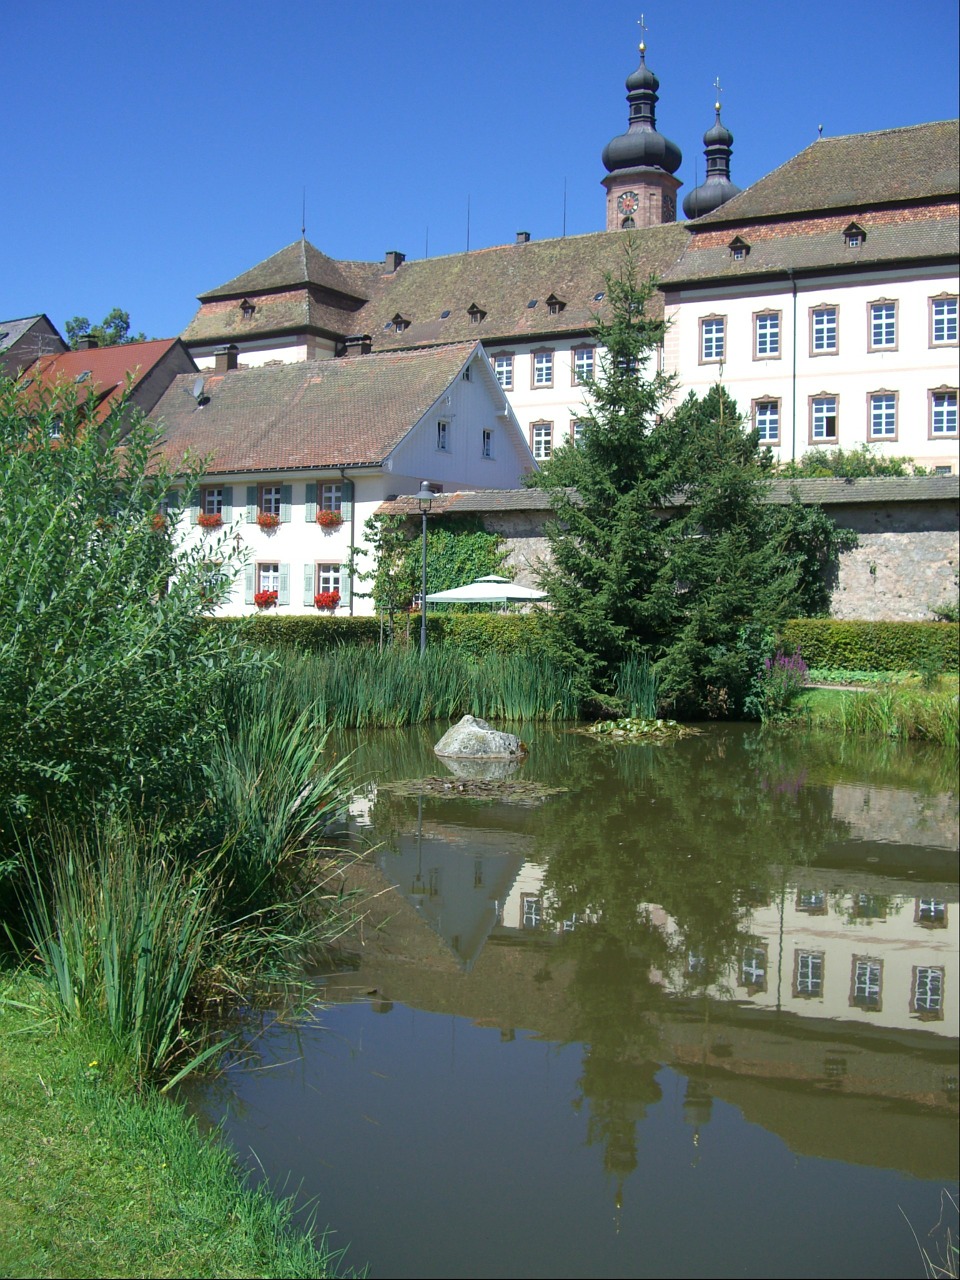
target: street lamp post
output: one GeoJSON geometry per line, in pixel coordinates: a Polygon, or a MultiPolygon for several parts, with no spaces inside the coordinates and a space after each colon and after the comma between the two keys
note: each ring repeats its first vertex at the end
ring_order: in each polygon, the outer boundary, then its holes
{"type": "Polygon", "coordinates": [[[427,516],[432,503],[434,494],[428,482],[423,480],[418,493],[418,499],[422,521],[422,553],[420,653],[425,653],[427,642],[427,625],[426,621],[427,599],[427,516]]]}

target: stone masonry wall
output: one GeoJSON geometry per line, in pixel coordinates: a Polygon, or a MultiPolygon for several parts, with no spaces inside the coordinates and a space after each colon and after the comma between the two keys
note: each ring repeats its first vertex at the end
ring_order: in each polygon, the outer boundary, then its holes
{"type": "MultiPolygon", "coordinates": [[[[859,536],[859,547],[842,555],[830,612],[837,619],[882,620],[921,620],[934,618],[932,606],[957,602],[960,583],[960,551],[958,547],[958,510],[952,502],[916,502],[891,504],[831,506],[826,509],[839,527],[853,529],[859,536]]],[[[516,580],[525,585],[536,584],[536,566],[550,555],[544,529],[545,518],[541,513],[496,511],[481,516],[486,529],[501,534],[508,550],[508,565],[516,570],[516,580]]]]}

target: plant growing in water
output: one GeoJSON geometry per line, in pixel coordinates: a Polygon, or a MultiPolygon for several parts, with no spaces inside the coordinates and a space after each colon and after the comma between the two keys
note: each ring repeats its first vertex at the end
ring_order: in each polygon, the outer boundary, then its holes
{"type": "Polygon", "coordinates": [[[754,688],[745,705],[746,713],[758,716],[763,723],[779,720],[787,715],[807,685],[809,669],[799,652],[787,653],[778,648],[773,656],[766,658],[754,684],[754,688]]]}

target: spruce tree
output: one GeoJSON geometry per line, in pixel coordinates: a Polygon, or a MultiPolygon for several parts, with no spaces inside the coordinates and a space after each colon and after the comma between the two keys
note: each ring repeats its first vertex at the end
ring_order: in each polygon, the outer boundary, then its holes
{"type": "Polygon", "coordinates": [[[556,517],[547,530],[552,559],[540,576],[554,606],[548,621],[551,648],[578,677],[581,691],[602,703],[612,701],[618,668],[626,660],[643,656],[655,663],[663,703],[686,714],[739,715],[770,646],[775,625],[821,595],[801,578],[802,530],[813,520],[824,552],[817,564],[821,570],[833,560],[842,538],[830,538],[822,513],[773,506],[763,500],[774,465],[769,450],[760,450],[756,432],[747,429],[732,399],[718,385],[701,400],[693,394],[670,410],[676,382],[657,366],[666,325],[647,314],[655,283],[637,284],[629,260],[621,278],[607,278],[609,318],[597,326],[596,338],[602,350],[597,377],[587,385],[592,407],[577,447],[565,449],[545,465],[536,482],[551,492],[556,517]]]}

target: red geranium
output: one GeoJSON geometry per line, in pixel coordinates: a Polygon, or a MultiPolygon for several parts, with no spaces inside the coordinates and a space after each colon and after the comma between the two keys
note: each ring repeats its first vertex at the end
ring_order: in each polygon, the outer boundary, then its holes
{"type": "Polygon", "coordinates": [[[263,590],[255,593],[254,598],[254,603],[257,608],[263,609],[275,606],[278,601],[278,590],[263,590]]]}
{"type": "Polygon", "coordinates": [[[316,594],[314,598],[315,605],[318,609],[325,610],[334,610],[338,606],[340,599],[340,593],[337,591],[325,591],[316,594]]]}
{"type": "Polygon", "coordinates": [[[212,529],[221,527],[222,523],[222,515],[219,513],[213,513],[201,512],[198,516],[198,524],[205,529],[212,529]]]}
{"type": "Polygon", "coordinates": [[[343,517],[341,511],[322,509],[317,514],[317,523],[325,528],[335,528],[340,526],[343,522],[343,517]]]}
{"type": "Polygon", "coordinates": [[[263,529],[272,529],[278,527],[280,523],[280,517],[274,513],[260,512],[257,516],[257,523],[263,529]]]}

